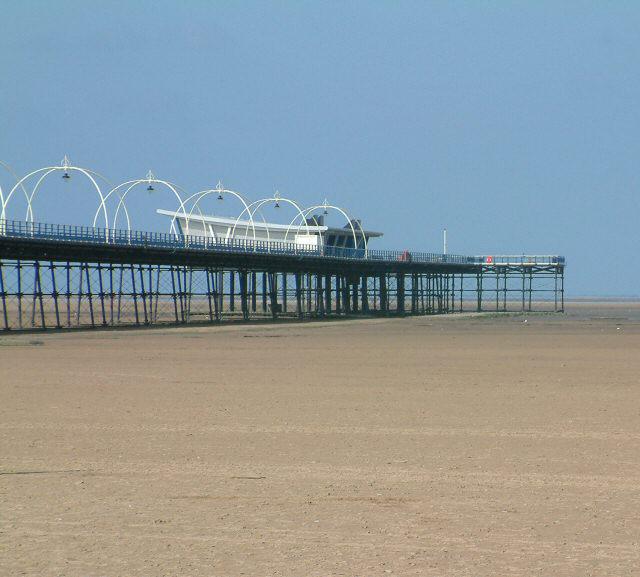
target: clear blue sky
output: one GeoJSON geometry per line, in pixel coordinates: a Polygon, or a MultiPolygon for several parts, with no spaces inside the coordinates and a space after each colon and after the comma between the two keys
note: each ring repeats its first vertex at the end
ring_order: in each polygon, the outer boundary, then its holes
{"type": "MultiPolygon", "coordinates": [[[[449,251],[466,254],[517,253],[561,253],[568,257],[567,287],[570,294],[639,295],[640,212],[640,2],[162,2],[47,2],[5,2],[0,19],[0,157],[21,172],[60,161],[65,152],[77,164],[99,170],[115,182],[144,176],[148,169],[195,192],[218,182],[256,199],[277,189],[307,205],[327,199],[347,207],[369,227],[384,231],[384,247],[440,250],[442,229],[449,228],[449,251]]],[[[57,179],[39,199],[37,220],[59,220],[62,205],[70,221],[90,222],[89,211],[81,199],[91,192],[76,178],[65,193],[57,179]]],[[[154,206],[175,207],[168,196],[148,197],[142,189],[131,206],[136,228],[160,228],[153,214],[154,206]]],[[[0,174],[3,190],[11,181],[0,174]]]]}

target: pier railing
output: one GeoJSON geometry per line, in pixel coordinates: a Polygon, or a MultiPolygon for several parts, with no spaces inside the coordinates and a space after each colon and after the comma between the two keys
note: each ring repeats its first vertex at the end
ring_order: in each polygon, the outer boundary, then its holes
{"type": "Polygon", "coordinates": [[[565,258],[557,255],[519,255],[467,256],[451,254],[390,250],[380,250],[327,246],[312,246],[290,242],[258,241],[247,239],[215,239],[203,236],[104,228],[96,227],[7,220],[0,220],[0,237],[18,238],[62,242],[105,244],[120,246],[134,246],[175,250],[182,249],[202,251],[284,255],[395,262],[485,265],[503,266],[508,265],[565,265],[565,258]]]}
{"type": "Polygon", "coordinates": [[[460,264],[473,264],[475,258],[460,255],[388,250],[379,250],[326,246],[313,247],[289,242],[259,241],[240,239],[221,240],[201,236],[117,229],[109,229],[85,226],[30,222],[15,220],[0,221],[0,237],[80,243],[105,244],[120,246],[131,246],[177,250],[182,249],[217,252],[256,253],[310,257],[317,257],[359,260],[374,260],[379,261],[460,264]]]}
{"type": "Polygon", "coordinates": [[[531,265],[553,265],[551,264],[561,265],[565,265],[565,257],[556,255],[486,255],[482,256],[469,257],[471,262],[475,264],[482,264],[490,266],[503,266],[510,265],[514,266],[531,265]]]}

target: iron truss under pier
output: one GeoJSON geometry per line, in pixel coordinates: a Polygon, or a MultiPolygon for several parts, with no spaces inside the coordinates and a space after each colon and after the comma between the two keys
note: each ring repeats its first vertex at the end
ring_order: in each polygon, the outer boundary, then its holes
{"type": "Polygon", "coordinates": [[[482,257],[319,247],[311,249],[285,243],[264,245],[249,241],[212,242],[207,238],[1,220],[0,225],[0,331],[85,327],[104,327],[196,323],[216,323],[224,320],[299,319],[371,315],[418,315],[473,311],[520,311],[543,310],[561,312],[564,308],[564,258],[555,256],[500,256],[482,257]]]}

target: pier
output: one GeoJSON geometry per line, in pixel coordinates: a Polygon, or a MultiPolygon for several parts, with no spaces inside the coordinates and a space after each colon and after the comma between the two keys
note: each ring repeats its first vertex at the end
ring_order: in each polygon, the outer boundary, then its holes
{"type": "MultiPolygon", "coordinates": [[[[30,192],[24,187],[26,176],[2,200],[0,225],[0,331],[111,327],[290,319],[319,319],[336,317],[425,315],[472,311],[564,311],[564,257],[551,255],[488,255],[474,256],[370,249],[364,232],[353,227],[358,221],[348,218],[354,236],[350,246],[334,246],[309,240],[306,234],[304,242],[258,239],[255,234],[229,238],[189,234],[172,219],[172,232],[164,233],[95,225],[77,226],[33,221],[32,202],[42,178],[30,192]],[[7,219],[9,202],[19,188],[23,188],[28,207],[26,220],[7,219]]],[[[157,180],[150,172],[147,179],[126,182],[127,192],[140,183],[150,188],[169,182],[157,180]]],[[[60,169],[65,180],[74,169],[65,159],[60,167],[41,169],[45,175],[60,169]]],[[[101,194],[97,215],[103,213],[105,222],[109,224],[107,204],[110,194],[101,194]]],[[[308,210],[297,209],[304,219],[296,227],[308,226],[308,210]]],[[[257,210],[245,202],[252,223],[257,210]]],[[[264,201],[280,203],[284,200],[277,195],[264,201]]],[[[126,192],[120,199],[116,212],[122,208],[126,192]]],[[[178,194],[182,211],[186,206],[178,194]]],[[[218,187],[218,196],[227,191],[218,187]]]]}

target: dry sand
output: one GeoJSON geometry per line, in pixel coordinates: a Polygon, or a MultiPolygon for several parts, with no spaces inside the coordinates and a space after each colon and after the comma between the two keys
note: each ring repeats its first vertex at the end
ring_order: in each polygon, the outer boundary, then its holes
{"type": "Polygon", "coordinates": [[[569,305],[569,315],[482,317],[432,317],[297,324],[20,335],[0,337],[0,574],[5,575],[83,576],[364,576],[632,576],[640,573],[640,307],[632,304],[587,305],[569,305]]]}

